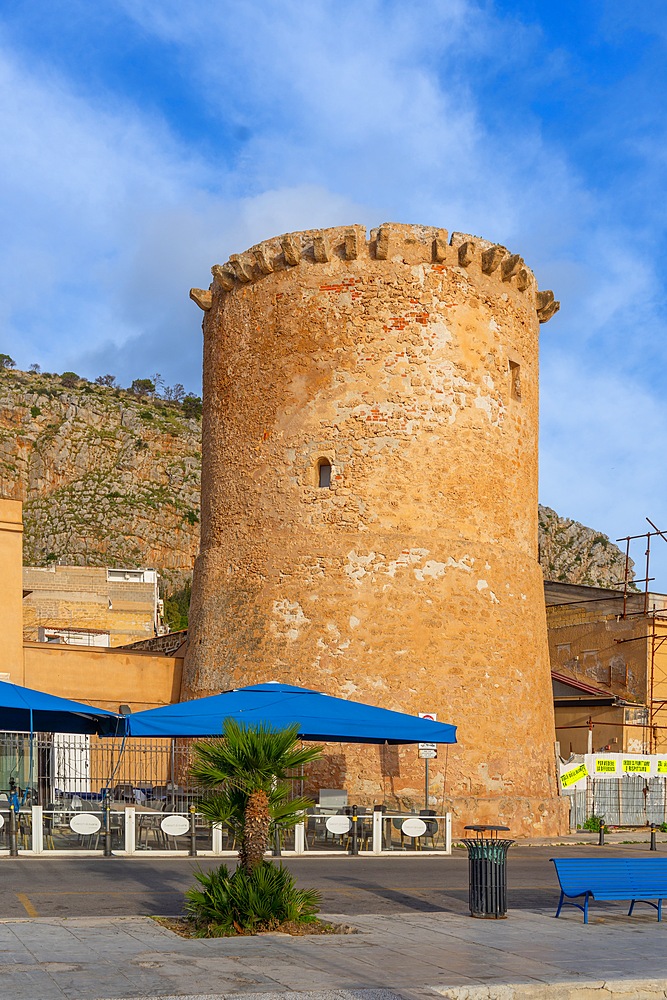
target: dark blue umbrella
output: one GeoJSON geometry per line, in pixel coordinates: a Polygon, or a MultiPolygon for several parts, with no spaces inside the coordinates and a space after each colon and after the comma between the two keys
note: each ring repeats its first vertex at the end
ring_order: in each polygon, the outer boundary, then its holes
{"type": "Polygon", "coordinates": [[[54,732],[82,734],[124,735],[123,717],[105,710],[6,682],[0,681],[0,731],[19,732],[54,732]]]}
{"type": "Polygon", "coordinates": [[[278,730],[297,722],[300,736],[305,740],[353,743],[380,743],[401,744],[422,742],[439,744],[456,742],[456,727],[409,715],[331,696],[313,690],[272,682],[235,689],[220,694],[145,711],[125,717],[128,736],[157,737],[209,737],[221,735],[224,720],[230,718],[249,725],[267,724],[278,730]]]}

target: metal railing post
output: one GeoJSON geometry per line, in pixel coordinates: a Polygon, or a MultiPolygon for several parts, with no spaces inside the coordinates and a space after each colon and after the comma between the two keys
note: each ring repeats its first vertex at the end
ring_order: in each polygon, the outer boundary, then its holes
{"type": "Polygon", "coordinates": [[[650,840],[650,846],[649,851],[657,851],[656,830],[655,825],[653,824],[651,825],[650,840]]]}
{"type": "Polygon", "coordinates": [[[219,823],[212,823],[212,852],[217,855],[221,854],[223,850],[223,826],[219,823]]]}
{"type": "Polygon", "coordinates": [[[192,805],[189,807],[190,817],[190,841],[189,856],[194,857],[197,855],[196,840],[196,806],[192,805]]]}
{"type": "Polygon", "coordinates": [[[9,819],[9,836],[10,856],[14,857],[18,857],[17,830],[17,823],[16,810],[13,801],[10,806],[9,819]]]}
{"type": "Polygon", "coordinates": [[[603,820],[601,820],[599,828],[599,837],[598,846],[605,846],[605,824],[603,820]]]}
{"type": "Polygon", "coordinates": [[[44,838],[43,835],[43,811],[42,806],[36,805],[32,805],[32,841],[31,845],[33,854],[39,854],[43,853],[44,838]]]}
{"type": "Polygon", "coordinates": [[[295,848],[295,854],[303,855],[306,849],[305,824],[303,819],[295,825],[295,838],[294,842],[295,848]]]}
{"type": "Polygon", "coordinates": [[[110,804],[108,798],[105,798],[104,807],[104,857],[112,857],[112,837],[111,833],[110,804]]]}
{"type": "Polygon", "coordinates": [[[135,853],[136,845],[136,811],[134,806],[126,806],[124,812],[125,823],[124,832],[124,847],[127,855],[131,855],[135,853]]]}
{"type": "Polygon", "coordinates": [[[372,841],[372,852],[375,854],[381,854],[383,846],[383,828],[384,814],[381,806],[375,806],[373,814],[372,841]]]}
{"type": "Polygon", "coordinates": [[[352,814],[351,818],[352,824],[350,854],[354,856],[358,855],[358,826],[357,805],[352,805],[352,814]]]}

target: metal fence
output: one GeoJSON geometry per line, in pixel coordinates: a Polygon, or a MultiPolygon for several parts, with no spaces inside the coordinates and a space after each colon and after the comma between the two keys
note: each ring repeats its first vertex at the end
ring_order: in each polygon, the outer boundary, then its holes
{"type": "MultiPolygon", "coordinates": [[[[165,811],[148,806],[128,805],[107,801],[101,809],[99,802],[84,801],[74,797],[47,809],[35,805],[17,810],[10,803],[0,804],[0,855],[48,855],[52,856],[103,855],[133,856],[141,852],[150,852],[154,855],[223,856],[237,853],[238,845],[235,829],[224,824],[212,824],[192,806],[187,812],[182,810],[165,811]]],[[[272,848],[275,854],[384,854],[390,851],[452,853],[451,815],[421,817],[415,814],[390,815],[375,809],[371,814],[355,816],[310,813],[292,828],[277,829],[272,848]]]]}
{"type": "MultiPolygon", "coordinates": [[[[178,739],[122,739],[56,734],[0,733],[0,853],[107,853],[134,854],[140,851],[218,855],[237,851],[234,829],[223,825],[211,825],[197,810],[197,804],[209,794],[190,779],[194,740],[178,739]]],[[[367,808],[346,806],[338,808],[314,807],[308,810],[300,824],[277,830],[274,850],[299,853],[451,852],[451,816],[434,814],[432,810],[410,813],[395,813],[382,806],[367,808]]],[[[304,776],[293,778],[293,794],[304,794],[304,776]]]]}
{"type": "Polygon", "coordinates": [[[190,774],[193,741],[172,739],[122,739],[64,734],[41,734],[0,733],[0,803],[18,789],[22,805],[40,805],[47,809],[64,799],[76,796],[83,800],[100,801],[107,797],[123,802],[168,801],[172,807],[179,806],[187,808],[192,800],[205,794],[192,781],[190,774]]]}
{"type": "Polygon", "coordinates": [[[645,778],[641,776],[627,774],[622,777],[600,779],[589,777],[584,785],[567,794],[570,802],[570,825],[572,829],[582,828],[586,821],[593,817],[603,818],[607,825],[631,826],[658,825],[667,822],[667,778],[662,776],[645,778]]]}

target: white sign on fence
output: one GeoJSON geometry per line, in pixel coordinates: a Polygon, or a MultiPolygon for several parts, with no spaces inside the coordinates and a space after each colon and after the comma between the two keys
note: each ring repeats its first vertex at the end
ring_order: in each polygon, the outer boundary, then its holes
{"type": "Polygon", "coordinates": [[[407,836],[415,838],[423,836],[427,829],[426,824],[424,821],[418,818],[408,818],[402,823],[401,830],[407,836]]]}
{"type": "Polygon", "coordinates": [[[100,831],[101,823],[99,817],[91,813],[82,812],[77,814],[72,817],[69,824],[72,831],[82,836],[90,836],[100,831]]]}
{"type": "Polygon", "coordinates": [[[329,832],[335,835],[341,835],[349,832],[353,823],[348,816],[339,815],[335,815],[329,817],[326,821],[326,827],[329,832]]]}
{"type": "Polygon", "coordinates": [[[174,837],[181,836],[189,832],[190,828],[190,822],[185,816],[179,815],[170,815],[164,817],[160,824],[162,831],[168,836],[174,837]]]}

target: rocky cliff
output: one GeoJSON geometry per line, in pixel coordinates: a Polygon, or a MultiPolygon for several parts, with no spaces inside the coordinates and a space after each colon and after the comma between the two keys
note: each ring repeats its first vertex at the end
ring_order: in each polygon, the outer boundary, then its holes
{"type": "Polygon", "coordinates": [[[155,566],[174,583],[191,574],[198,543],[201,436],[199,420],[186,418],[180,404],[139,396],[128,391],[68,378],[64,387],[62,377],[0,369],[0,495],[24,501],[24,563],[40,566],[53,562],[76,565],[155,566]]]}
{"type": "MultiPolygon", "coordinates": [[[[605,535],[568,518],[561,517],[551,508],[539,506],[539,545],[540,561],[545,579],[554,581],[608,588],[623,587],[625,572],[625,554],[605,535]]],[[[630,578],[634,577],[634,563],[629,559],[630,578]]]]}
{"type": "MultiPolygon", "coordinates": [[[[25,564],[41,566],[54,562],[73,565],[156,566],[172,586],[183,581],[191,573],[198,545],[201,456],[201,426],[197,419],[186,417],[181,404],[75,379],[58,376],[0,368],[0,495],[24,501],[25,564]]],[[[612,588],[623,581],[624,556],[607,537],[541,506],[539,512],[540,559],[546,579],[612,588]]]]}

